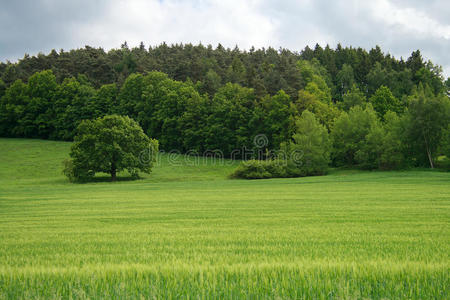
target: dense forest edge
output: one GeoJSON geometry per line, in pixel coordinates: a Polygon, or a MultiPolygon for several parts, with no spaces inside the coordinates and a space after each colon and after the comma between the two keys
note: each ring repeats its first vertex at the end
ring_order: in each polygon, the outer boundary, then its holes
{"type": "Polygon", "coordinates": [[[81,121],[113,114],[125,115],[137,121],[149,137],[158,139],[161,150],[200,155],[212,152],[231,158],[272,158],[274,151],[306,145],[310,145],[299,149],[311,163],[320,162],[322,168],[328,165],[369,169],[399,169],[413,167],[448,167],[450,155],[450,78],[444,79],[441,67],[423,59],[419,50],[415,51],[405,61],[384,53],[378,46],[368,51],[361,48],[343,47],[339,45],[334,49],[317,45],[312,49],[307,47],[300,52],[269,48],[243,50],[190,44],[162,45],[147,48],[143,45],[130,49],[125,42],[121,47],[107,52],[100,48],[89,47],[68,51],[51,51],[48,55],[26,56],[16,63],[0,63],[0,136],[36,138],[59,140],[72,140],[81,121]],[[263,136],[263,145],[254,141],[263,136]]]}

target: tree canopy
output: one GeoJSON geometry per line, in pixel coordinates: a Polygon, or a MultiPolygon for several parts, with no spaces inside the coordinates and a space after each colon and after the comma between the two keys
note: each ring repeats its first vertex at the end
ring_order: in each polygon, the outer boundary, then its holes
{"type": "Polygon", "coordinates": [[[147,137],[137,122],[125,116],[109,115],[104,117],[93,120],[88,120],[82,121],[76,130],[76,135],[70,153],[71,160],[66,161],[65,173],[72,181],[87,181],[99,172],[111,174],[111,180],[115,181],[118,172],[125,170],[134,178],[138,177],[140,171],[149,174],[154,163],[158,149],[158,141],[147,137]]]}
{"type": "Polygon", "coordinates": [[[74,140],[77,127],[85,121],[112,115],[127,116],[137,122],[145,134],[158,140],[162,150],[202,154],[206,151],[215,151],[226,157],[243,158],[243,150],[250,150],[264,158],[269,158],[266,152],[279,150],[282,143],[289,143],[296,129],[296,122],[307,109],[320,124],[324,126],[332,139],[331,164],[338,166],[351,166],[365,168],[397,168],[409,166],[434,166],[440,157],[446,155],[449,98],[448,93],[449,80],[444,81],[441,68],[422,58],[420,51],[416,51],[405,61],[383,53],[379,47],[367,51],[360,48],[307,47],[300,52],[274,48],[242,50],[199,45],[161,45],[147,49],[143,46],[131,49],[125,43],[121,48],[108,51],[89,47],[65,52],[52,51],[49,55],[26,56],[17,63],[0,63],[0,136],[69,140],[74,140]],[[268,139],[262,148],[254,146],[254,138],[262,134],[268,139]]]}

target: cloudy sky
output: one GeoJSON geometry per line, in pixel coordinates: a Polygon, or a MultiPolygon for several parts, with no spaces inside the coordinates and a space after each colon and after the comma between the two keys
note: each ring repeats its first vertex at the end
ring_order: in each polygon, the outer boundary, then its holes
{"type": "Polygon", "coordinates": [[[344,46],[362,47],[368,49],[379,44],[385,52],[406,58],[413,50],[420,49],[424,57],[443,67],[446,76],[450,76],[450,1],[444,0],[288,0],[79,0],[0,0],[0,61],[16,60],[26,53],[33,55],[39,52],[48,53],[52,48],[66,50],[90,45],[107,49],[119,47],[126,40],[130,46],[136,46],[142,41],[147,45],[158,45],[164,41],[168,43],[190,42],[216,45],[220,42],[225,46],[242,48],[271,46],[276,48],[285,47],[298,52],[307,45],[313,46],[317,43],[334,47],[340,42],[344,46]]]}

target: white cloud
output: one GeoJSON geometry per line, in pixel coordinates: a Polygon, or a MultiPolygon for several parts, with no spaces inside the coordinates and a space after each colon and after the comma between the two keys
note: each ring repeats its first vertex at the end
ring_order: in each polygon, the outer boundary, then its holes
{"type": "Polygon", "coordinates": [[[47,0],[17,0],[4,2],[0,11],[0,60],[10,59],[14,61],[25,53],[36,54],[40,51],[48,52],[52,49],[70,49],[89,45],[109,49],[118,47],[126,40],[130,46],[136,46],[142,41],[147,45],[157,45],[165,41],[167,43],[220,44],[231,48],[237,45],[241,48],[258,47],[284,47],[298,52],[308,45],[313,46],[317,43],[333,46],[340,42],[343,46],[363,47],[368,50],[376,45],[397,57],[408,57],[413,50],[420,49],[425,58],[444,66],[445,74],[450,75],[450,8],[449,0],[373,0],[369,1],[353,0],[186,0],[47,0]]]}
{"type": "Polygon", "coordinates": [[[330,1],[326,0],[304,1],[287,0],[282,2],[274,0],[267,0],[264,4],[264,15],[269,15],[281,20],[275,36],[280,36],[282,44],[288,48],[301,49],[307,44],[312,46],[317,42],[323,46],[328,43],[332,47],[339,43],[345,46],[362,47],[368,50],[378,44],[385,51],[397,57],[407,58],[413,51],[420,49],[425,59],[430,59],[436,64],[443,65],[446,77],[450,74],[450,34],[449,17],[444,21],[436,10],[445,11],[450,11],[450,2],[443,0],[431,0],[430,5],[434,10],[422,4],[428,1],[382,0],[361,1],[357,0],[338,0],[330,1]]]}
{"type": "Polygon", "coordinates": [[[431,18],[423,11],[419,11],[414,8],[409,7],[403,8],[398,7],[386,0],[380,0],[376,1],[369,1],[367,2],[372,12],[375,19],[389,26],[399,26],[400,29],[406,31],[416,34],[426,35],[450,40],[450,25],[442,24],[431,18]]]}
{"type": "Polygon", "coordinates": [[[141,40],[148,44],[156,45],[162,42],[173,43],[185,42],[211,44],[215,45],[219,42],[232,48],[236,44],[244,48],[254,45],[258,47],[271,45],[275,39],[275,24],[257,10],[258,1],[179,1],[171,0],[162,2],[158,1],[131,0],[129,1],[117,1],[110,5],[103,16],[90,24],[86,24],[81,27],[73,28],[73,33],[78,39],[83,40],[88,44],[102,45],[106,47],[116,47],[126,40],[131,45],[137,45],[141,40]]]}

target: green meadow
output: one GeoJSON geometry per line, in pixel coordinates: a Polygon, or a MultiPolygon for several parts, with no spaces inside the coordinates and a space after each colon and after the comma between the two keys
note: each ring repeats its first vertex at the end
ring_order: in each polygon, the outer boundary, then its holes
{"type": "Polygon", "coordinates": [[[226,178],[236,166],[236,162],[161,154],[152,174],[131,182],[124,173],[117,182],[110,183],[107,175],[87,184],[71,184],[62,174],[62,159],[67,158],[71,143],[23,139],[0,139],[0,299],[132,299],[136,298],[221,299],[448,299],[450,283],[450,173],[424,170],[393,172],[367,172],[347,170],[333,170],[328,176],[285,179],[251,180],[233,180],[226,178]]]}

